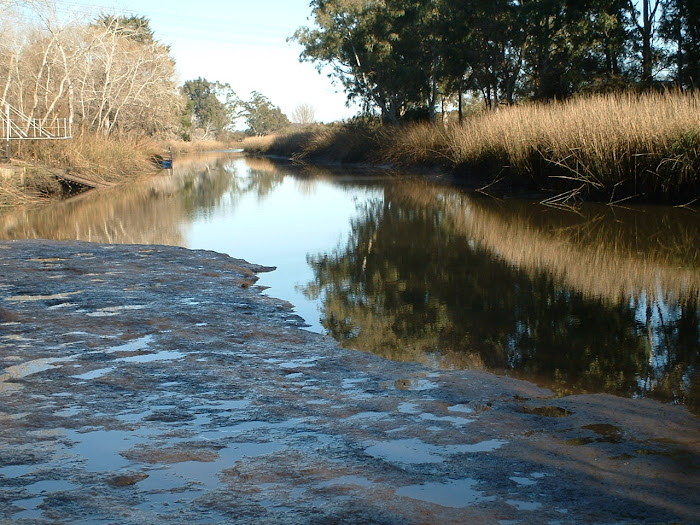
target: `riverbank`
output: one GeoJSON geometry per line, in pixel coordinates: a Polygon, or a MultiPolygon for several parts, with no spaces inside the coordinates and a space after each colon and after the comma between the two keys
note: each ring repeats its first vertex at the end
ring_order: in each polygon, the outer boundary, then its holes
{"type": "Polygon", "coordinates": [[[700,506],[695,484],[699,467],[698,420],[685,409],[644,399],[625,399],[603,394],[554,397],[551,392],[526,382],[477,371],[436,370],[417,364],[392,362],[367,353],[341,349],[331,339],[302,330],[289,304],[261,295],[254,272],[270,270],[215,253],[160,246],[128,246],[38,241],[0,243],[0,346],[3,371],[0,375],[0,438],[7,446],[0,451],[0,514],[2,523],[108,521],[124,523],[222,522],[291,523],[330,522],[415,523],[497,523],[507,520],[529,523],[695,522],[700,506]]]}
{"type": "Polygon", "coordinates": [[[67,193],[82,191],[85,187],[68,187],[58,181],[63,174],[98,186],[116,184],[155,174],[160,168],[154,160],[159,157],[228,148],[231,144],[218,141],[157,141],[145,138],[119,137],[105,137],[94,134],[81,134],[70,140],[14,142],[14,156],[11,162],[0,163],[0,208],[13,206],[38,204],[61,197],[67,193]]]}
{"type": "Polygon", "coordinates": [[[596,200],[610,202],[637,200],[684,204],[694,201],[700,190],[700,94],[655,93],[649,94],[599,95],[546,104],[525,104],[472,115],[462,124],[437,125],[417,124],[398,127],[382,127],[375,124],[352,123],[314,128],[271,137],[246,139],[243,146],[249,153],[285,155],[300,161],[360,162],[410,167],[435,166],[451,170],[460,179],[473,187],[495,192],[539,191],[549,204],[568,204],[578,200],[596,200]]]}

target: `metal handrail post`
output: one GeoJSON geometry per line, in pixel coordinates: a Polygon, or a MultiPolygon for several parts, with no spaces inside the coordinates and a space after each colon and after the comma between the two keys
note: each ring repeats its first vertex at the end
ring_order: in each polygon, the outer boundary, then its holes
{"type": "Polygon", "coordinates": [[[10,106],[8,102],[6,105],[6,123],[7,127],[6,146],[6,154],[8,162],[11,160],[11,123],[10,106]]]}

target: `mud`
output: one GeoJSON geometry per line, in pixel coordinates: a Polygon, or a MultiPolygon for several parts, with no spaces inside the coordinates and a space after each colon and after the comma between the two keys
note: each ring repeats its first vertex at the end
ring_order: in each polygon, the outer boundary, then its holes
{"type": "Polygon", "coordinates": [[[433,370],[417,364],[391,362],[369,354],[339,348],[331,339],[305,331],[290,305],[261,294],[254,274],[268,269],[218,254],[171,247],[40,242],[0,242],[0,523],[406,523],[697,523],[700,515],[698,419],[682,407],[599,394],[555,398],[551,392],[522,381],[481,372],[433,370]]]}

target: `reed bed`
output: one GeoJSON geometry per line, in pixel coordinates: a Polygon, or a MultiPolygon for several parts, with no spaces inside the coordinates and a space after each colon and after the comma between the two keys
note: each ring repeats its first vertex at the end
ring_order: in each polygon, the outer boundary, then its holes
{"type": "Polygon", "coordinates": [[[386,162],[405,167],[429,165],[445,167],[475,182],[500,178],[520,186],[525,184],[539,190],[555,191],[547,201],[554,204],[567,202],[570,198],[590,198],[615,202],[638,197],[653,200],[691,201],[700,191],[700,93],[609,94],[581,97],[554,103],[528,103],[473,115],[462,124],[418,124],[383,127],[355,123],[322,127],[315,130],[261,138],[243,144],[246,150],[258,154],[279,154],[302,160],[319,160],[343,162],[386,162]]]}
{"type": "Polygon", "coordinates": [[[32,204],[62,193],[55,176],[59,172],[71,173],[96,182],[117,183],[154,172],[156,165],[151,161],[154,155],[162,152],[162,148],[154,141],[148,138],[120,137],[110,137],[89,133],[82,133],[70,140],[52,141],[29,141],[15,145],[12,174],[4,176],[0,182],[0,206],[32,204]]]}
{"type": "Polygon", "coordinates": [[[196,140],[192,141],[174,140],[169,140],[161,143],[161,149],[164,151],[171,151],[174,155],[208,152],[240,148],[242,142],[232,141],[210,140],[196,140]]]}
{"type": "Polygon", "coordinates": [[[288,157],[298,161],[318,160],[342,163],[377,162],[381,160],[379,153],[381,150],[379,128],[365,123],[349,123],[343,124],[321,125],[299,129],[291,129],[285,132],[266,136],[246,138],[243,143],[243,149],[249,153],[259,155],[275,155],[288,157]]]}
{"type": "Polygon", "coordinates": [[[57,181],[47,171],[16,162],[10,165],[0,166],[0,209],[20,205],[27,206],[39,204],[46,202],[49,196],[59,190],[57,181]]]}
{"type": "Polygon", "coordinates": [[[679,195],[690,189],[698,189],[698,173],[700,169],[700,94],[614,94],[574,99],[556,104],[528,104],[482,115],[461,126],[453,126],[440,135],[445,136],[452,163],[457,167],[497,161],[522,175],[528,175],[542,185],[547,178],[552,186],[602,195],[611,199],[648,193],[660,195],[679,195]]]}
{"type": "Polygon", "coordinates": [[[32,144],[26,156],[41,164],[52,168],[65,169],[96,181],[117,182],[153,171],[154,166],[149,157],[160,150],[158,144],[149,138],[125,137],[108,137],[97,134],[83,133],[69,140],[38,144],[32,144]]]}
{"type": "Polygon", "coordinates": [[[307,143],[313,136],[315,132],[305,131],[295,131],[297,132],[280,133],[262,136],[258,136],[246,137],[243,141],[242,146],[245,151],[252,154],[270,154],[291,157],[301,154],[309,149],[307,143]]]}

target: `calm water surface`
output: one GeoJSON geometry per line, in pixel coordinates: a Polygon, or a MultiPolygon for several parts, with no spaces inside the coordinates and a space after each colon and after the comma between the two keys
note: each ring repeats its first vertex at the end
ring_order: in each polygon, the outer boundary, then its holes
{"type": "Polygon", "coordinates": [[[560,393],[607,392],[630,396],[650,396],[667,402],[686,403],[697,413],[700,403],[700,227],[700,216],[694,210],[671,208],[625,208],[589,205],[573,213],[515,200],[500,200],[470,195],[448,186],[384,174],[353,171],[335,172],[243,157],[233,152],[178,158],[174,172],[130,187],[90,193],[42,209],[13,211],[0,216],[1,239],[39,238],[70,239],[117,243],[158,243],[222,252],[278,269],[262,275],[258,284],[269,287],[268,294],[290,301],[312,330],[330,334],[346,347],[374,352],[391,359],[419,361],[435,367],[486,369],[530,380],[560,393]]]}

